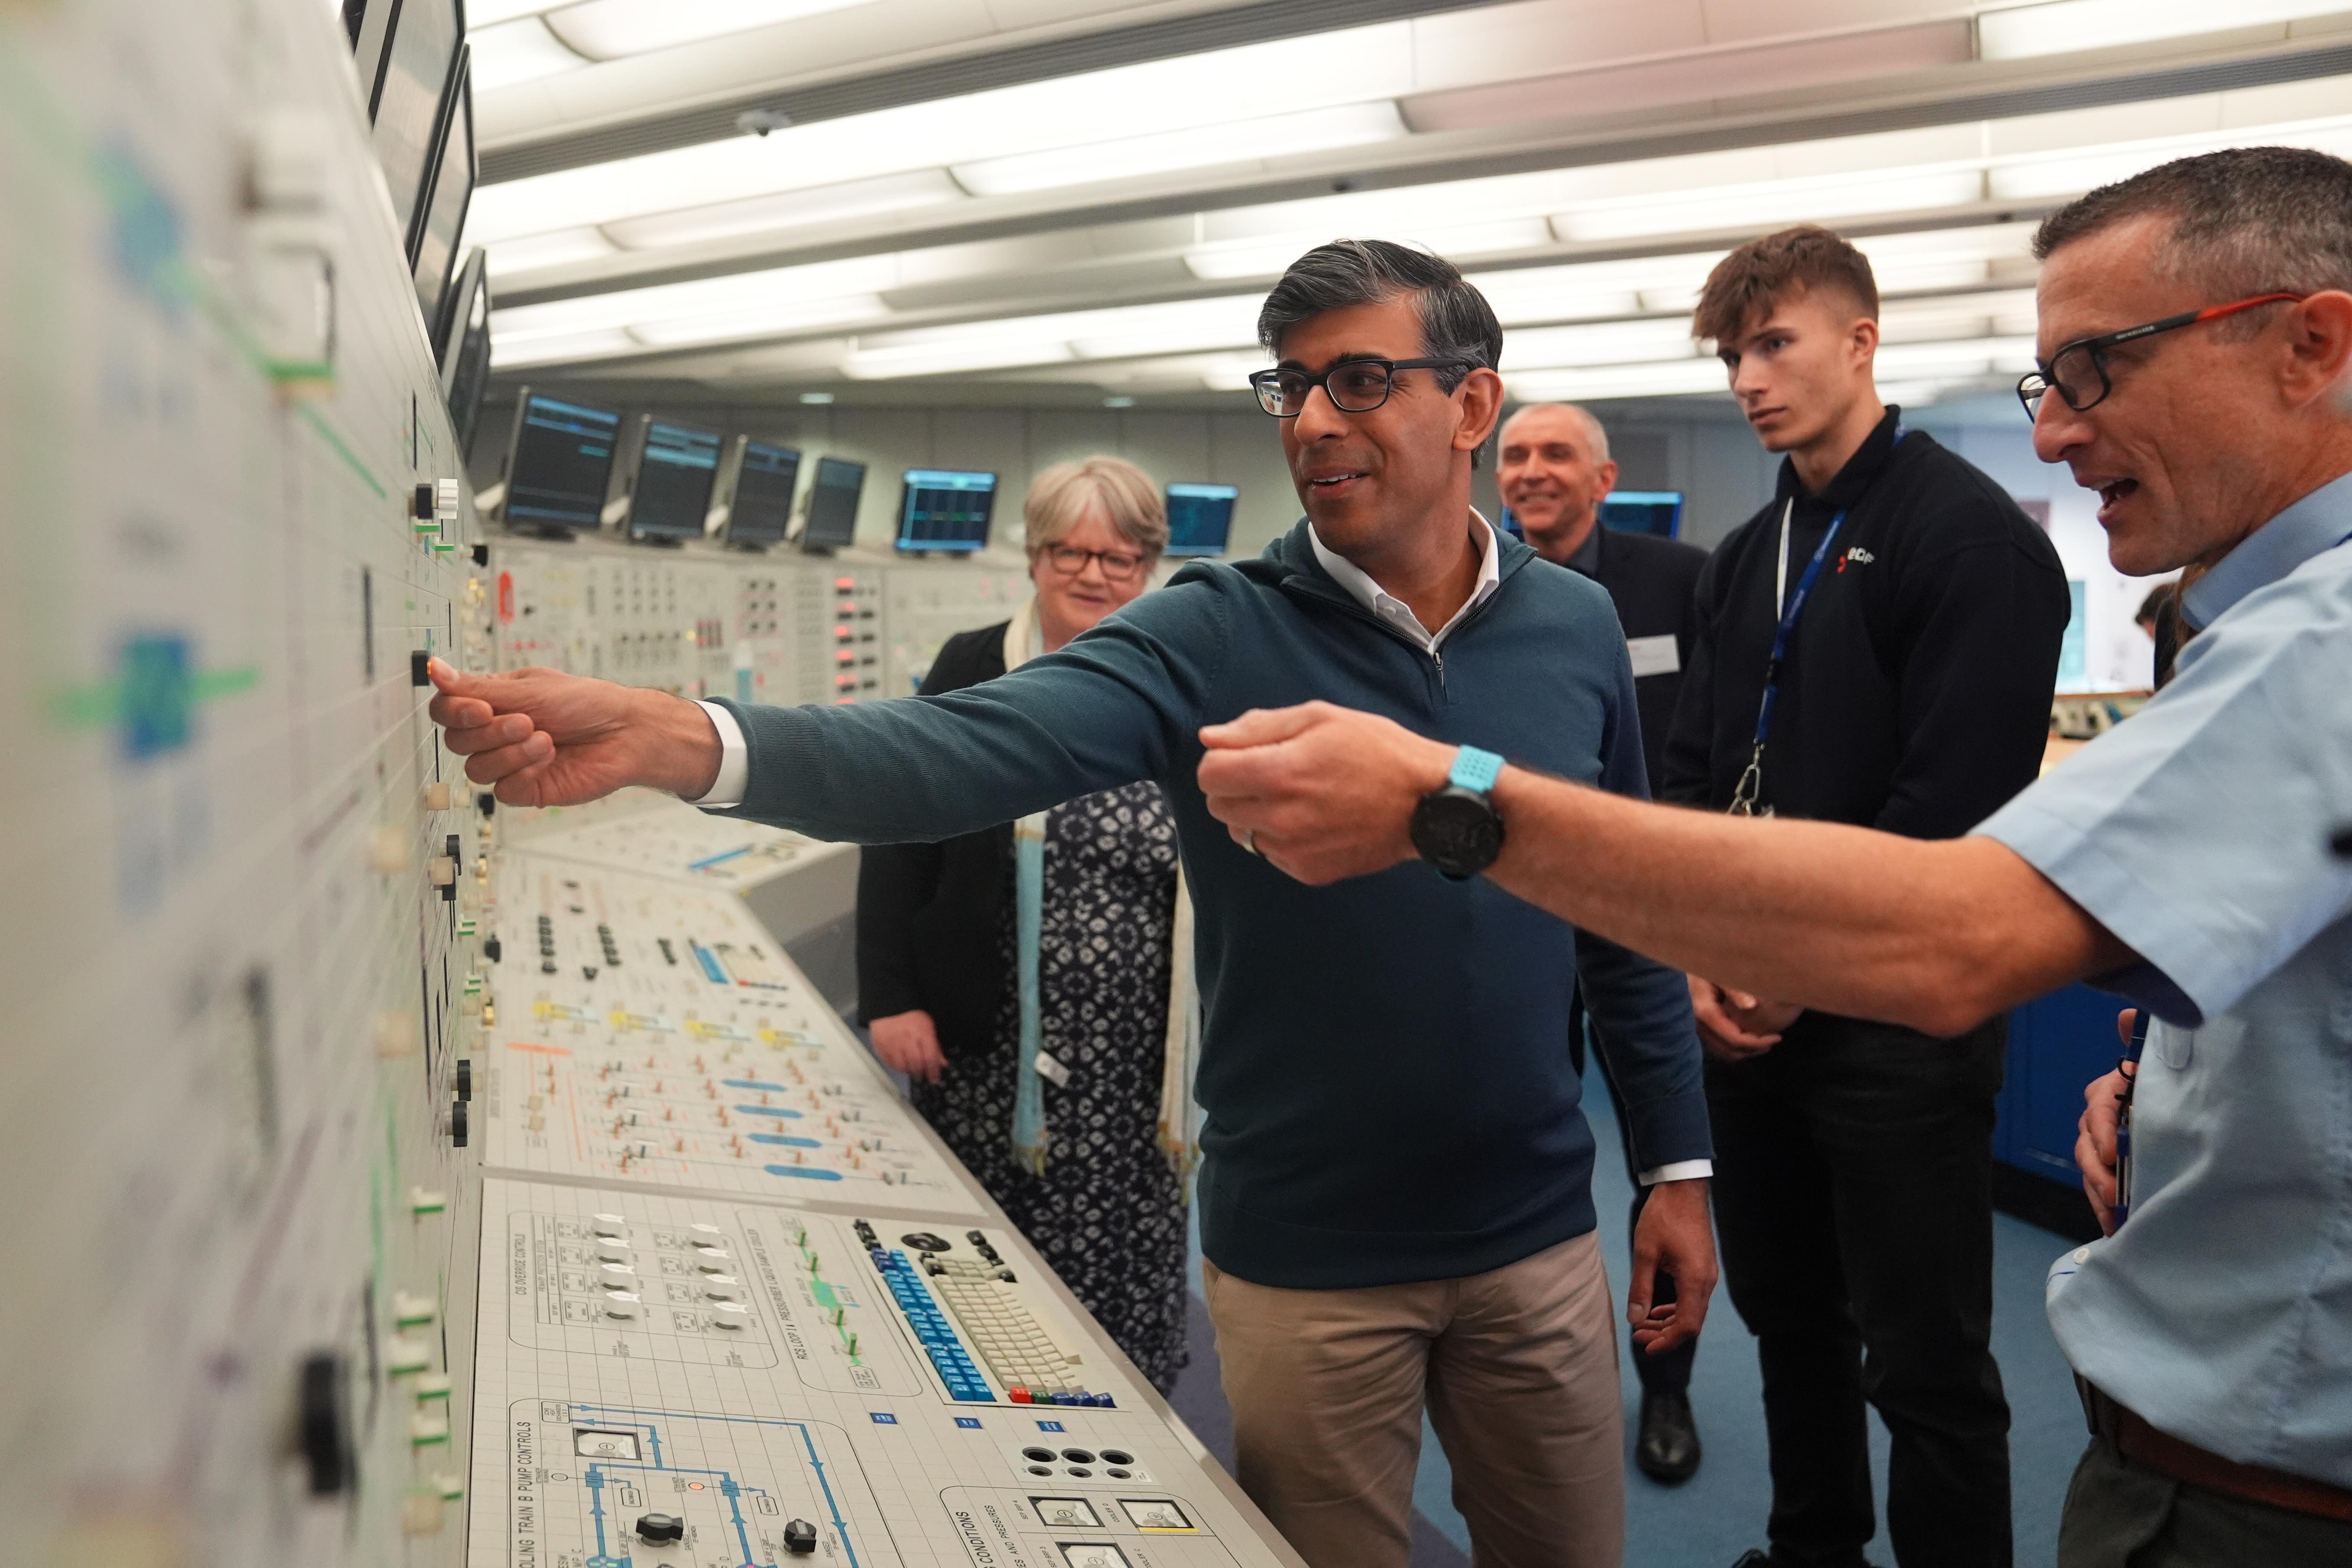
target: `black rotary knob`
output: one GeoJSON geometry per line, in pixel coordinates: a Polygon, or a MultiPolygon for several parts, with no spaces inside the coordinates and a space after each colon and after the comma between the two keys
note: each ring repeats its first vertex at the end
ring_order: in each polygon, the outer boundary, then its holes
{"type": "Polygon", "coordinates": [[[682,1542],[685,1531],[685,1521],[677,1516],[656,1512],[649,1512],[639,1517],[635,1522],[635,1532],[649,1544],[664,1544],[682,1542]]]}
{"type": "Polygon", "coordinates": [[[299,1445],[307,1468],[310,1492],[315,1496],[331,1496],[348,1490],[356,1477],[356,1448],[352,1420],[349,1364],[341,1354],[330,1351],[314,1352],[304,1359],[299,1373],[297,1432],[299,1445]]]}
{"type": "Polygon", "coordinates": [[[799,1555],[814,1553],[817,1542],[817,1532],[814,1525],[806,1520],[795,1519],[786,1524],[783,1533],[783,1542],[788,1553],[799,1555]]]}

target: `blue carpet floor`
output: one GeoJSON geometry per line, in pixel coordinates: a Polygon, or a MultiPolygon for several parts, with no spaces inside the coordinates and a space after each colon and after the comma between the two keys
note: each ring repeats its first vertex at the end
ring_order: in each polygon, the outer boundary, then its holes
{"type": "MultiPolygon", "coordinates": [[[[1727,1568],[1745,1549],[1760,1545],[1770,1496],[1754,1343],[1718,1289],[1696,1364],[1692,1394],[1706,1454],[1699,1475],[1679,1489],[1650,1483],[1631,1464],[1632,1419],[1640,1397],[1628,1344],[1621,1339],[1623,1388],[1628,1409],[1629,1568],[1727,1568]]],[[[2069,1373],[2050,1332],[2042,1307],[2042,1281],[2049,1261],[2066,1247],[2062,1238],[2005,1216],[1996,1216],[1994,1344],[2012,1411],[2011,1465],[2017,1563],[2023,1568],[2052,1563],[2063,1491],[2085,1438],[2069,1373]]],[[[1451,1474],[1434,1435],[1425,1428],[1417,1483],[1413,1568],[1467,1568],[1468,1532],[1451,1501],[1451,1474]]],[[[1192,1362],[1171,1400],[1213,1451],[1231,1465],[1230,1419],[1217,1385],[1213,1340],[1201,1302],[1195,1261],[1192,1362]]],[[[1608,1153],[1595,1177],[1595,1208],[1604,1216],[1622,1216],[1632,1194],[1615,1157],[1617,1136],[1610,1102],[1596,1076],[1588,1085],[1587,1104],[1597,1144],[1608,1153]]],[[[1622,1219],[1601,1227],[1612,1289],[1622,1297],[1629,1268],[1622,1219]]],[[[1886,1437],[1873,1417],[1874,1465],[1883,1505],[1886,1437]]],[[[1881,1528],[1874,1560],[1892,1563],[1881,1528]]]]}

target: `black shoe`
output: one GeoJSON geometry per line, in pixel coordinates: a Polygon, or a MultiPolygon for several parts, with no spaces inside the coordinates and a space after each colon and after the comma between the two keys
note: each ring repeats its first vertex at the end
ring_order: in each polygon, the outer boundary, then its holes
{"type": "Polygon", "coordinates": [[[1686,1481],[1700,1466],[1702,1448],[1689,1401],[1684,1393],[1661,1392],[1644,1393],[1635,1454],[1637,1468],[1653,1479],[1670,1486],[1686,1481]]]}

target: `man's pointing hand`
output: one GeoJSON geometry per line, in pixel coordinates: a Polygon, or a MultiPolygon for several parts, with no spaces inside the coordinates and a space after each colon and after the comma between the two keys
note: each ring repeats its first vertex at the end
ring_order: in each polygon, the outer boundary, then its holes
{"type": "Polygon", "coordinates": [[[478,784],[493,784],[499,801],[510,805],[546,806],[581,805],[630,785],[647,785],[693,799],[709,792],[722,761],[719,739],[709,715],[693,702],[658,692],[534,668],[495,674],[464,675],[436,658],[427,667],[437,691],[427,711],[444,728],[449,751],[467,758],[466,775],[478,784]]]}

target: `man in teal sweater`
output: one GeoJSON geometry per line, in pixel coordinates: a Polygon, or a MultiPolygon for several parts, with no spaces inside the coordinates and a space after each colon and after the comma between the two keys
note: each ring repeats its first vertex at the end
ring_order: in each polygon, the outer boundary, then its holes
{"type": "Polygon", "coordinates": [[[1472,467],[1498,415],[1500,330],[1485,300],[1446,262],[1388,243],[1344,241],[1303,256],[1267,299],[1259,331],[1280,366],[1255,378],[1308,515],[1255,562],[1195,563],[1058,652],[964,692],[832,709],[702,704],[538,669],[469,678],[436,666],[434,712],[474,777],[513,805],[566,804],[639,783],[831,840],[942,839],[1137,779],[1158,780],[1173,804],[1195,901],[1203,1013],[1202,1221],[1209,1291],[1243,1484],[1316,1568],[1403,1568],[1423,1404],[1445,1445],[1481,1562],[1615,1565],[1622,1545],[1622,1434],[1612,1321],[1589,1187],[1594,1152],[1565,1040],[1570,1001],[1579,981],[1621,1088],[1650,1202],[1643,1210],[1627,1310],[1638,1345],[1666,1350],[1697,1331],[1716,1275],[1705,1197],[1710,1154],[1696,1037],[1682,977],[1517,901],[1475,875],[1496,850],[1483,792],[1498,758],[1633,796],[1646,795],[1632,668],[1606,593],[1493,530],[1468,505],[1472,467]],[[1195,784],[1202,726],[1317,698],[1375,712],[1459,749],[1454,782],[1428,803],[1423,862],[1324,889],[1303,888],[1225,836],[1195,784]],[[1652,1310],[1657,1273],[1675,1280],[1675,1304],[1652,1310]]]}

